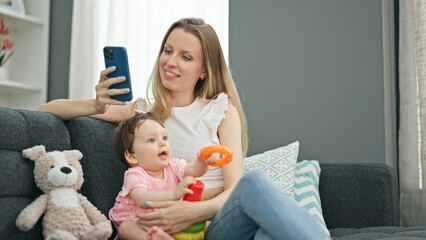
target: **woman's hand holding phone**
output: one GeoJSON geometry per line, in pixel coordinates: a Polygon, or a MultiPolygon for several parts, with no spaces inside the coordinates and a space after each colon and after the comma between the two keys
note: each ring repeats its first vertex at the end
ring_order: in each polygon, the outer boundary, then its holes
{"type": "Polygon", "coordinates": [[[123,82],[127,79],[121,79],[121,77],[108,78],[107,75],[115,71],[114,67],[110,67],[103,70],[100,74],[100,78],[98,83],[95,87],[96,93],[96,100],[95,107],[98,113],[101,114],[106,112],[110,105],[125,105],[126,102],[115,100],[110,98],[110,96],[120,94],[124,94],[127,92],[126,89],[110,89],[111,85],[123,82]]]}
{"type": "Polygon", "coordinates": [[[131,83],[130,75],[130,71],[127,54],[127,50],[123,47],[117,46],[106,46],[103,50],[104,56],[105,66],[113,71],[107,73],[106,79],[118,79],[118,81],[114,81],[109,85],[109,89],[106,93],[109,97],[118,101],[123,101],[121,102],[130,101],[133,99],[131,83]]]}
{"type": "Polygon", "coordinates": [[[101,114],[106,112],[110,105],[123,105],[127,104],[127,101],[131,101],[133,96],[131,90],[130,74],[127,57],[127,50],[123,47],[106,46],[103,50],[105,63],[107,68],[101,71],[99,81],[95,88],[96,94],[95,108],[98,113],[101,114]]]}

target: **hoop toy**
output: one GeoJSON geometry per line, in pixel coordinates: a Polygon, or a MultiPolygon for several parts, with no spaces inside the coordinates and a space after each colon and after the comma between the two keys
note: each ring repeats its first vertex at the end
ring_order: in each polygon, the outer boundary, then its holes
{"type": "Polygon", "coordinates": [[[214,167],[219,167],[224,166],[230,162],[232,161],[233,154],[231,150],[230,151],[227,147],[220,145],[214,145],[203,148],[200,152],[199,156],[200,160],[201,160],[205,162],[211,154],[215,153],[219,153],[225,156],[219,159],[213,164],[208,164],[214,167]]]}

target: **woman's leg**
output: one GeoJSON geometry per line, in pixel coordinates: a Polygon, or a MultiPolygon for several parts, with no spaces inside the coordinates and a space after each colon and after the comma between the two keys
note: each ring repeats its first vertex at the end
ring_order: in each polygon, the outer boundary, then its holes
{"type": "Polygon", "coordinates": [[[259,229],[256,233],[254,237],[254,240],[273,240],[273,238],[267,233],[262,229],[260,227],[259,229]]]}
{"type": "Polygon", "coordinates": [[[210,240],[221,239],[251,239],[261,229],[259,236],[270,236],[271,239],[330,239],[311,215],[301,207],[266,176],[257,171],[253,171],[243,176],[222,208],[217,214],[208,228],[206,234],[206,239],[210,240]]]}

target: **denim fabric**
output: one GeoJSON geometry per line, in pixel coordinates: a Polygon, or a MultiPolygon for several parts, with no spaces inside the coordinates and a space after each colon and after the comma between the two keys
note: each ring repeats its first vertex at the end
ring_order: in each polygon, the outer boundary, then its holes
{"type": "Polygon", "coordinates": [[[309,213],[301,207],[266,176],[258,171],[251,171],[243,176],[225,204],[217,214],[210,225],[207,230],[205,239],[210,240],[236,239],[240,240],[249,239],[275,239],[279,240],[286,239],[305,239],[309,240],[318,239],[330,239],[324,232],[309,213]]]}

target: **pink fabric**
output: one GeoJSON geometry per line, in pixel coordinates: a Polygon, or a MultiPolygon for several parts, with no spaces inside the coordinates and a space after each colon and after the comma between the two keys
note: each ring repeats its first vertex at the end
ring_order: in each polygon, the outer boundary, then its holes
{"type": "Polygon", "coordinates": [[[130,197],[129,194],[134,188],[142,187],[150,191],[167,190],[174,189],[183,178],[186,164],[186,160],[182,159],[172,158],[169,163],[169,164],[164,170],[164,179],[156,179],[150,176],[143,168],[137,167],[130,168],[125,172],[123,186],[116,199],[115,205],[109,212],[109,217],[117,229],[121,223],[126,220],[137,220],[135,214],[151,212],[158,210],[156,209],[145,209],[138,207],[130,197]]]}

